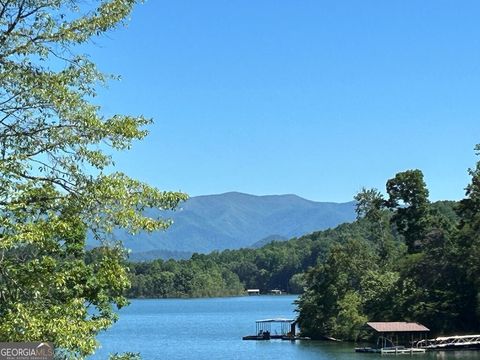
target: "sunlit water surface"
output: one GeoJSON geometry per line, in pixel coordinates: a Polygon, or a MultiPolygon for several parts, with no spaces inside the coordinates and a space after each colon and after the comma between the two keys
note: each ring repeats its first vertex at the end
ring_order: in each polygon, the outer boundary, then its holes
{"type": "MultiPolygon", "coordinates": [[[[357,360],[385,357],[377,354],[357,354],[353,352],[354,345],[350,343],[331,343],[312,341],[301,341],[293,342],[277,340],[267,341],[242,341],[242,336],[255,334],[255,320],[276,317],[295,317],[293,302],[296,296],[252,296],[244,297],[201,299],[178,299],[132,300],[131,305],[120,311],[120,320],[106,332],[97,337],[103,346],[90,359],[108,359],[108,354],[118,352],[140,352],[143,360],[164,359],[168,360],[187,359],[241,359],[306,360],[315,359],[320,360],[333,359],[337,360],[352,359],[357,360]]],[[[394,356],[398,360],[409,358],[453,360],[465,360],[480,359],[480,351],[460,351],[456,352],[436,352],[425,354],[394,356]]]]}

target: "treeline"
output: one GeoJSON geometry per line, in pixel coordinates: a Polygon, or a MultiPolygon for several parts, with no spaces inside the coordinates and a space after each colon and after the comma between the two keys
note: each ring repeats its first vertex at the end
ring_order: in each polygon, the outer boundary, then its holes
{"type": "Polygon", "coordinates": [[[355,339],[363,337],[362,326],[368,321],[414,321],[422,323],[431,329],[433,334],[443,334],[476,332],[480,330],[480,208],[480,164],[475,169],[471,170],[472,181],[467,189],[466,198],[455,204],[444,202],[431,204],[428,199],[428,191],[421,171],[413,170],[402,172],[386,182],[386,198],[376,189],[364,190],[357,195],[357,214],[368,231],[368,236],[353,236],[344,243],[337,243],[331,247],[326,257],[306,274],[308,287],[297,303],[299,312],[299,323],[304,334],[316,338],[328,335],[343,339],[355,339]]]}
{"type": "Polygon", "coordinates": [[[127,296],[133,298],[140,298],[144,297],[153,298],[186,297],[208,297],[238,295],[244,292],[244,286],[237,275],[224,267],[207,258],[198,256],[194,254],[190,260],[182,260],[178,261],[172,260],[164,261],[159,259],[151,262],[131,263],[129,267],[131,275],[131,287],[127,296]]]}
{"type": "Polygon", "coordinates": [[[195,254],[188,260],[157,260],[149,262],[133,262],[129,264],[132,287],[127,295],[132,298],[146,297],[151,298],[224,296],[244,294],[246,288],[259,288],[263,294],[272,289],[279,289],[286,292],[298,294],[302,292],[305,286],[304,275],[305,271],[325,259],[328,250],[333,244],[342,243],[353,237],[364,238],[368,236],[368,227],[362,221],[349,224],[343,224],[334,229],[317,232],[287,241],[273,242],[258,249],[250,249],[228,250],[206,254],[195,254]]]}

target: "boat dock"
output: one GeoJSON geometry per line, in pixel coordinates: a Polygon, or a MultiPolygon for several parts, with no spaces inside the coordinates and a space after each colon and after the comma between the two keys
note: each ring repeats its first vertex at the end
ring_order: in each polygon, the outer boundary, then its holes
{"type": "Polygon", "coordinates": [[[366,325],[369,330],[374,331],[377,335],[377,347],[371,347],[355,348],[355,352],[368,353],[393,354],[418,354],[425,353],[426,349],[414,346],[415,340],[420,341],[426,339],[426,335],[429,331],[429,329],[422,325],[417,323],[405,322],[368,322],[366,325]]]}
{"type": "Polygon", "coordinates": [[[416,347],[429,350],[450,350],[473,349],[480,349],[480,335],[463,335],[461,336],[454,336],[440,337],[433,339],[429,339],[421,340],[415,343],[416,347]]]}
{"type": "Polygon", "coordinates": [[[368,328],[374,331],[378,334],[377,343],[376,347],[355,348],[355,352],[390,354],[410,354],[425,353],[426,351],[445,350],[455,350],[480,349],[480,335],[467,335],[438,337],[434,339],[428,339],[426,335],[429,329],[422,325],[417,323],[399,322],[370,322],[366,324],[368,328]]]}
{"type": "Polygon", "coordinates": [[[274,339],[289,340],[293,341],[298,340],[307,340],[310,338],[303,338],[296,335],[296,320],[292,319],[280,318],[275,318],[271,319],[256,320],[256,328],[255,335],[244,336],[242,339],[245,340],[269,340],[274,339]]]}

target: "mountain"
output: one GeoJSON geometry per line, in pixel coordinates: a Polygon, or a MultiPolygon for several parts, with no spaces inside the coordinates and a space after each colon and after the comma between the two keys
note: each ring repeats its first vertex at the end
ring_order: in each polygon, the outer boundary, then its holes
{"type": "MultiPolygon", "coordinates": [[[[152,234],[142,233],[133,236],[120,231],[115,234],[116,238],[123,241],[125,246],[132,250],[132,254],[143,252],[142,257],[151,258],[147,253],[160,251],[183,252],[209,252],[215,250],[234,249],[251,246],[260,240],[275,234],[283,238],[291,238],[315,231],[332,227],[345,222],[350,222],[355,219],[354,202],[342,203],[316,202],[307,200],[295,195],[279,195],[257,196],[235,192],[231,192],[222,194],[192,197],[175,212],[162,214],[173,219],[174,223],[167,231],[152,234]]],[[[152,210],[150,215],[155,214],[158,210],[152,210]]]]}

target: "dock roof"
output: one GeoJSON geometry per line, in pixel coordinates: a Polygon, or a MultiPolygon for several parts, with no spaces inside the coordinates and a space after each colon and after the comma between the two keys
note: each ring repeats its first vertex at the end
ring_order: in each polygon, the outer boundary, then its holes
{"type": "Polygon", "coordinates": [[[368,322],[367,325],[373,329],[378,332],[426,332],[431,331],[426,327],[418,323],[406,322],[368,322]]]}

